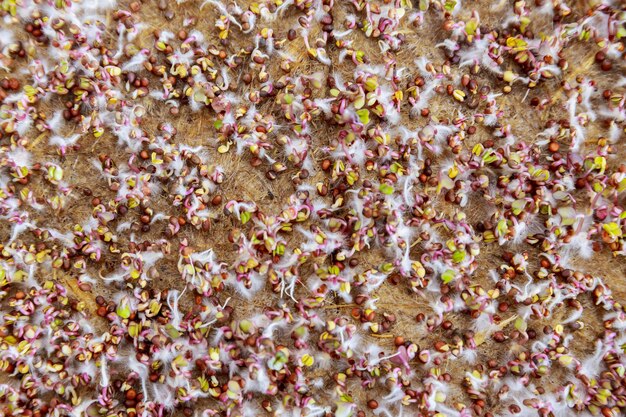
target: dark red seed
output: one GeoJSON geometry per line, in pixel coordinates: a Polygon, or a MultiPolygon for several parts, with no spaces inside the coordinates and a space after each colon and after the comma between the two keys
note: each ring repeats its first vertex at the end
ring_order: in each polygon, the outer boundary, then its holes
{"type": "Polygon", "coordinates": [[[606,60],[601,63],[601,69],[604,71],[609,71],[612,69],[612,65],[611,61],[607,60],[606,60]]]}
{"type": "Polygon", "coordinates": [[[501,343],[505,341],[506,337],[502,331],[498,331],[493,334],[493,338],[496,342],[501,343]]]}
{"type": "Polygon", "coordinates": [[[136,391],[132,388],[128,390],[125,395],[127,400],[134,400],[136,397],[136,391]]]}
{"type": "Polygon", "coordinates": [[[606,55],[604,52],[600,51],[599,51],[595,54],[595,58],[596,62],[600,63],[604,61],[606,59],[606,55]]]}

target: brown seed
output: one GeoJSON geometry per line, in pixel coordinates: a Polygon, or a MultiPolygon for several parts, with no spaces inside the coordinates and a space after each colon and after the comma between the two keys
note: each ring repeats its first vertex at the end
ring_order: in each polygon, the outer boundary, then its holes
{"type": "Polygon", "coordinates": [[[324,171],[327,171],[330,167],[331,165],[331,161],[327,159],[324,159],[322,162],[321,166],[324,171]]]}
{"type": "Polygon", "coordinates": [[[20,87],[20,83],[16,78],[13,78],[9,79],[9,88],[12,90],[18,90],[20,87]]]}
{"type": "Polygon", "coordinates": [[[399,346],[398,347],[403,345],[405,341],[403,337],[401,336],[397,336],[394,338],[394,342],[395,346],[399,346]]]}
{"type": "Polygon", "coordinates": [[[434,343],[434,345],[435,349],[440,352],[444,352],[449,350],[449,346],[443,341],[439,340],[434,343]]]}
{"type": "Polygon", "coordinates": [[[127,400],[133,400],[135,399],[137,395],[135,390],[131,388],[132,389],[127,390],[125,394],[127,400]]]}
{"type": "Polygon", "coordinates": [[[504,342],[506,338],[503,332],[502,331],[498,331],[493,334],[493,338],[496,342],[500,343],[504,342]]]}
{"type": "Polygon", "coordinates": [[[601,63],[601,69],[604,71],[609,71],[612,69],[612,65],[611,61],[607,60],[606,60],[601,63]]]}
{"type": "Polygon", "coordinates": [[[373,410],[378,408],[378,402],[376,400],[372,399],[369,399],[367,403],[368,408],[373,410]]]}
{"type": "Polygon", "coordinates": [[[479,98],[475,96],[472,96],[470,99],[465,102],[467,106],[471,109],[475,109],[479,106],[480,102],[479,98]]]}
{"type": "Polygon", "coordinates": [[[360,294],[355,297],[355,303],[358,305],[362,305],[366,300],[367,302],[368,297],[360,294]]]}
{"type": "Polygon", "coordinates": [[[550,152],[554,153],[558,151],[560,147],[560,145],[556,142],[550,142],[548,148],[550,152]]]}
{"type": "Polygon", "coordinates": [[[211,202],[214,206],[218,206],[219,205],[222,203],[222,196],[220,195],[216,195],[212,198],[211,202]]]}
{"type": "Polygon", "coordinates": [[[103,317],[107,315],[107,307],[105,306],[100,306],[99,308],[98,306],[97,312],[96,312],[98,316],[103,317]]]}
{"type": "Polygon", "coordinates": [[[276,172],[272,170],[268,170],[265,175],[267,179],[271,180],[275,180],[277,177],[276,172]]]}
{"type": "Polygon", "coordinates": [[[395,323],[397,320],[396,315],[392,313],[384,313],[383,315],[385,319],[391,323],[395,323]]]}

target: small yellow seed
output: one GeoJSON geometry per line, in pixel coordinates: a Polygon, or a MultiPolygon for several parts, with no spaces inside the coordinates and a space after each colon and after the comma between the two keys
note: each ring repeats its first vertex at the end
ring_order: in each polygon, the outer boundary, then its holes
{"type": "Polygon", "coordinates": [[[310,355],[309,354],[305,354],[302,358],[302,364],[307,367],[309,367],[313,365],[314,363],[314,358],[310,355]]]}
{"type": "Polygon", "coordinates": [[[516,79],[517,77],[517,75],[511,71],[509,70],[507,71],[505,71],[503,75],[503,80],[506,82],[510,83],[516,79]]]}
{"type": "Polygon", "coordinates": [[[573,360],[574,359],[570,356],[568,355],[564,355],[559,357],[559,363],[564,366],[567,366],[571,364],[573,360]]]}

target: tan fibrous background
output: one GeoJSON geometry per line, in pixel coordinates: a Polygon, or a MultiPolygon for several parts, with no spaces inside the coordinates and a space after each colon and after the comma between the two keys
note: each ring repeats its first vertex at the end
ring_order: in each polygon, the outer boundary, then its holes
{"type": "MultiPolygon", "coordinates": [[[[151,98],[137,99],[147,109],[140,127],[150,139],[161,134],[160,125],[166,121],[176,128],[175,142],[202,147],[202,160],[224,169],[224,180],[214,194],[221,196],[223,203],[211,208],[213,220],[208,231],[185,225],[178,234],[170,238],[171,253],[158,262],[157,273],[149,285],[156,290],[182,290],[185,285],[177,268],[179,244],[185,240],[196,252],[212,248],[219,260],[230,265],[238,258],[229,237],[240,224],[223,211],[224,203],[233,200],[255,201],[261,213],[278,215],[299,187],[292,180],[301,169],[290,164],[279,145],[270,151],[272,158],[286,163],[288,168],[271,181],[265,174],[270,168],[266,161],[254,168],[250,153],[218,152],[219,141],[213,125],[216,119],[216,113],[207,107],[193,113],[183,104],[177,114],[171,114],[169,105],[151,98]]],[[[566,118],[567,85],[575,84],[578,76],[594,80],[598,91],[624,92],[624,87],[615,88],[616,80],[625,73],[623,61],[616,62],[611,72],[602,71],[593,58],[599,49],[591,42],[572,42],[563,51],[563,58],[570,64],[567,70],[529,91],[521,84],[514,84],[511,92],[496,99],[504,118],[519,142],[533,143],[548,121],[566,118]],[[532,97],[551,99],[545,109],[539,110],[528,105],[532,97]]],[[[98,139],[86,134],[79,140],[80,148],[62,157],[47,142],[47,138],[34,135],[30,149],[33,161],[53,161],[64,169],[66,181],[73,189],[65,209],[55,212],[49,209],[30,212],[33,222],[65,233],[91,216],[93,196],[104,202],[114,200],[116,196],[92,162],[105,154],[119,166],[127,162],[129,154],[109,131],[98,139]]],[[[424,323],[415,322],[416,313],[431,313],[428,303],[410,290],[408,283],[387,281],[372,296],[379,297],[377,316],[394,313],[398,321],[389,331],[374,336],[367,330],[359,330],[363,343],[378,343],[389,353],[395,352],[393,337],[398,336],[430,349],[436,340],[452,340],[453,334],[440,329],[428,333],[424,323]]],[[[160,1],[142,1],[138,10],[132,14],[135,23],[141,23],[141,34],[133,41],[138,48],[154,49],[154,31],[165,30],[178,33],[186,19],[196,19],[193,28],[200,31],[210,43],[217,42],[217,29],[213,26],[220,13],[211,3],[188,1],[180,3],[160,1]]],[[[405,42],[395,56],[398,68],[407,68],[402,77],[408,83],[416,74],[415,59],[423,55],[438,68],[447,60],[443,48],[436,46],[448,37],[441,15],[429,12],[420,26],[404,21],[405,42]]],[[[570,258],[570,268],[602,278],[618,301],[626,300],[626,262],[605,248],[588,259],[570,258]]],[[[327,66],[309,57],[300,36],[283,47],[298,60],[292,65],[291,77],[316,73],[341,75],[344,80],[353,80],[354,65],[338,61],[339,50],[331,46],[326,49],[333,63],[327,66]]],[[[538,268],[538,250],[523,243],[501,247],[496,243],[482,245],[472,282],[486,289],[494,287],[489,271],[499,268],[504,251],[528,252],[529,272],[538,268]]],[[[86,304],[86,318],[97,332],[106,332],[108,324],[96,314],[95,294],[112,300],[120,285],[97,280],[88,291],[82,290],[71,270],[59,277],[72,296],[86,304]]],[[[591,297],[582,297],[584,330],[577,332],[571,348],[576,357],[587,357],[594,352],[596,340],[603,331],[603,312],[593,305],[591,297]]],[[[234,308],[233,321],[262,313],[267,306],[276,306],[280,297],[267,285],[250,300],[227,288],[219,299],[231,298],[229,304],[234,308]]],[[[467,20],[473,10],[479,11],[482,28],[500,29],[511,8],[506,2],[465,1],[463,8],[455,18],[467,20]]],[[[320,117],[312,121],[310,158],[317,168],[328,155],[324,148],[335,145],[339,128],[320,117]]],[[[461,387],[463,376],[471,366],[460,359],[442,364],[442,369],[452,375],[448,403],[469,402],[461,387]]],[[[435,95],[429,105],[431,117],[453,119],[466,108],[444,95],[435,95]]],[[[510,345],[487,339],[480,346],[476,363],[508,358],[510,345]]],[[[151,195],[150,208],[167,216],[182,216],[181,208],[172,206],[172,191],[164,184],[161,194],[151,195]]],[[[337,299],[327,298],[322,310],[328,320],[341,315],[361,329],[361,324],[349,315],[355,304],[337,299]]],[[[375,65],[383,63],[377,42],[355,29],[349,36],[375,65]]],[[[357,272],[378,267],[388,259],[388,253],[379,248],[374,247],[357,255],[357,272]]],[[[465,210],[469,225],[488,220],[493,211],[481,197],[474,197],[465,210]]],[[[288,13],[274,22],[256,22],[261,26],[271,27],[279,37],[285,37],[288,28],[298,28],[297,14],[288,13]]],[[[120,261],[120,255],[108,253],[102,263],[88,265],[89,274],[94,277],[111,274],[120,261]]],[[[225,49],[232,52],[251,44],[255,30],[249,36],[232,29],[225,49]]],[[[595,147],[598,139],[608,134],[606,124],[599,120],[587,125],[588,149],[595,147]]],[[[152,224],[148,232],[135,234],[135,242],[162,240],[166,220],[152,224]]],[[[608,161],[607,171],[615,171],[626,159],[623,133],[608,161]]],[[[568,306],[560,306],[550,318],[531,323],[538,333],[546,325],[556,326],[568,313],[568,306]]],[[[481,71],[473,77],[481,85],[488,85],[496,93],[506,84],[487,71],[481,71]]],[[[353,9],[349,1],[335,0],[333,15],[337,27],[353,9]]],[[[547,16],[533,15],[531,29],[536,34],[552,32],[552,22],[547,16]]],[[[476,123],[477,130],[463,145],[469,149],[491,137],[490,130],[476,123]]],[[[553,373],[540,381],[546,390],[560,386],[565,371],[553,366],[553,373]]],[[[256,87],[256,81],[249,85],[242,82],[243,71],[235,75],[232,92],[243,97],[256,87]]],[[[0,68],[0,77],[14,76],[24,83],[28,81],[21,70],[29,62],[16,60],[10,73],[0,68]]],[[[426,125],[427,118],[409,116],[408,108],[403,108],[401,123],[412,129],[426,125]]],[[[567,2],[573,10],[566,20],[576,22],[588,8],[588,1],[567,2]]],[[[51,193],[49,184],[36,176],[28,186],[37,197],[51,193]]],[[[257,113],[274,115],[280,125],[280,106],[268,100],[257,108],[257,113]]],[[[468,327],[468,315],[446,314],[455,329],[462,332],[468,327]]],[[[55,99],[39,104],[38,110],[49,118],[63,103],[55,99]]],[[[303,181],[311,185],[328,180],[329,175],[319,168],[303,181]]],[[[357,403],[363,408],[367,398],[377,397],[354,386],[351,391],[357,403]]],[[[110,30],[110,42],[116,42],[114,9],[110,9],[105,24],[110,30]]],[[[9,242],[13,224],[3,221],[0,225],[0,242],[9,242]]],[[[267,67],[271,79],[282,77],[278,59],[271,59],[267,67]]],[[[333,387],[332,373],[313,369],[311,377],[323,377],[326,387],[333,387]]],[[[181,311],[191,311],[194,302],[191,290],[181,298],[181,311]]],[[[121,253],[128,252],[129,234],[118,233],[117,245],[121,253]]],[[[485,411],[502,412],[498,399],[487,397],[485,411]]],[[[433,173],[450,159],[450,154],[433,157],[433,173]]],[[[290,247],[299,247],[302,236],[295,232],[287,238],[290,247]]],[[[26,231],[16,241],[34,245],[37,241],[26,231]]],[[[160,88],[160,81],[149,73],[138,73],[148,78],[151,88],[160,88]]],[[[212,400],[199,400],[195,410],[212,407],[212,400]]],[[[289,335],[278,333],[276,343],[290,344],[289,335]]],[[[139,221],[139,211],[130,209],[126,220],[139,221]]],[[[322,28],[313,26],[308,34],[311,40],[320,34],[322,28]]],[[[573,193],[582,206],[587,199],[581,190],[573,193]]],[[[80,126],[66,123],[67,135],[78,131],[80,126]]],[[[466,71],[452,65],[452,77],[458,77],[466,71]]],[[[329,97],[326,87],[313,92],[318,97],[329,97]]],[[[445,212],[452,211],[440,197],[438,207],[445,212]]],[[[129,11],[131,2],[122,1],[117,8],[129,11]]],[[[297,296],[307,295],[306,284],[296,290],[297,296]]],[[[315,262],[320,265],[333,261],[320,256],[315,262]]],[[[303,265],[301,273],[312,272],[312,265],[303,265]]],[[[239,6],[245,11],[250,1],[238,1],[239,6]]],[[[331,205],[332,197],[315,197],[331,205]]],[[[3,373],[0,377],[2,383],[12,378],[3,373]]],[[[27,35],[18,31],[17,36],[27,41],[27,35]]],[[[321,388],[318,398],[323,399],[326,393],[321,388]]],[[[303,225],[306,229],[315,219],[303,225]]]]}

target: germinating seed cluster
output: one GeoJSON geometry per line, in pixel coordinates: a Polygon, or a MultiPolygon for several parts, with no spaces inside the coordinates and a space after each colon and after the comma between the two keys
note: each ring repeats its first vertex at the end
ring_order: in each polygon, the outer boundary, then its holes
{"type": "Polygon", "coordinates": [[[626,413],[626,314],[619,298],[625,296],[626,182],[626,9],[621,1],[315,0],[129,1],[101,0],[1,0],[0,13],[0,416],[202,417],[323,417],[620,416],[626,413]]]}

